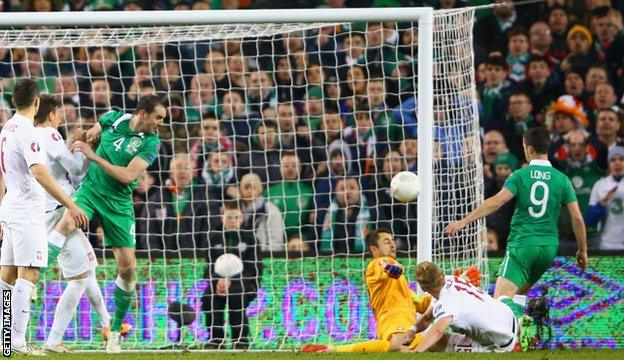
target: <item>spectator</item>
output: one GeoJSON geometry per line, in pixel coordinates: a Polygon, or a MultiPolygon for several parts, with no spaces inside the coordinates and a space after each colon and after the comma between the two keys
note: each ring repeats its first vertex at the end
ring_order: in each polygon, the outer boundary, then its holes
{"type": "MultiPolygon", "coordinates": [[[[92,89],[92,80],[95,78],[105,79],[108,83],[112,95],[110,102],[112,106],[122,107],[123,103],[123,95],[125,92],[121,79],[120,63],[113,49],[105,47],[98,47],[89,50],[87,67],[84,74],[80,74],[78,85],[81,94],[89,94],[92,89]]],[[[80,100],[84,103],[88,103],[85,98],[80,100]]]]}
{"type": "Polygon", "coordinates": [[[301,171],[301,164],[296,152],[290,151],[283,151],[281,155],[281,169],[282,181],[269,187],[265,193],[265,197],[279,208],[284,217],[284,225],[287,237],[297,234],[301,235],[307,231],[306,225],[309,224],[313,213],[312,210],[313,190],[311,186],[300,179],[301,171]]]}
{"type": "Polygon", "coordinates": [[[232,201],[223,203],[221,213],[220,230],[211,231],[209,236],[210,246],[207,253],[206,266],[204,276],[210,283],[202,297],[202,309],[205,313],[206,325],[210,332],[211,337],[205,348],[219,349],[224,347],[226,339],[225,316],[225,309],[228,309],[228,324],[231,329],[233,349],[246,350],[249,346],[249,326],[246,311],[250,303],[256,298],[263,269],[260,247],[256,240],[252,230],[244,227],[244,215],[238,204],[232,201]],[[234,254],[243,261],[243,268],[242,273],[231,278],[226,278],[215,272],[214,263],[222,254],[234,254]]]}
{"type": "MultiPolygon", "coordinates": [[[[525,71],[526,69],[526,65],[529,59],[529,43],[527,35],[523,27],[517,27],[510,30],[508,34],[508,46],[507,44],[508,53],[506,57],[506,61],[509,69],[509,79],[518,83],[520,83],[524,81],[526,77],[525,71]]],[[[487,68],[487,60],[486,63],[486,70],[487,68]]]]}
{"type": "Polygon", "coordinates": [[[365,193],[367,196],[367,202],[372,207],[371,216],[377,227],[381,227],[390,228],[397,238],[397,249],[406,250],[410,249],[410,244],[415,244],[416,214],[416,203],[411,203],[407,205],[395,201],[390,192],[390,183],[393,177],[400,172],[405,170],[405,166],[404,159],[397,150],[390,150],[384,156],[376,176],[372,176],[365,193]]]}
{"type": "Polygon", "coordinates": [[[190,5],[188,0],[173,0],[171,1],[172,9],[175,11],[186,11],[190,10],[190,5]]]}
{"type": "Polygon", "coordinates": [[[319,250],[322,252],[332,252],[332,254],[348,254],[361,253],[365,251],[365,237],[369,229],[370,211],[362,194],[360,186],[357,180],[353,178],[344,178],[337,181],[335,193],[331,204],[325,217],[322,235],[319,244],[319,250]]]}
{"type": "Polygon", "coordinates": [[[609,76],[608,78],[608,73],[606,67],[602,64],[593,64],[589,69],[586,74],[585,80],[586,90],[588,94],[592,97],[598,84],[605,82],[608,82],[609,76]]]}
{"type": "Polygon", "coordinates": [[[580,103],[571,96],[565,95],[558,98],[548,111],[547,114],[546,126],[550,132],[553,141],[556,141],[571,131],[577,129],[584,129],[589,125],[589,121],[586,116],[580,103]]]}
{"type": "Polygon", "coordinates": [[[195,0],[192,5],[191,10],[211,10],[211,4],[210,0],[195,0]]]}
{"type": "Polygon", "coordinates": [[[233,167],[232,154],[227,152],[214,151],[208,156],[208,160],[204,165],[201,175],[204,183],[207,187],[208,197],[211,201],[222,201],[230,196],[234,190],[230,189],[235,179],[235,168],[233,167]]]}
{"type": "Polygon", "coordinates": [[[185,249],[190,250],[206,248],[207,244],[206,231],[199,231],[195,229],[209,229],[207,201],[203,187],[193,183],[193,177],[191,164],[188,155],[184,153],[179,153],[174,156],[170,163],[169,176],[165,185],[158,191],[153,192],[149,198],[148,203],[137,223],[137,243],[139,248],[153,250],[173,250],[177,251],[185,249]]]}
{"type": "Polygon", "coordinates": [[[291,258],[301,257],[304,253],[309,251],[310,247],[308,242],[304,242],[299,235],[292,235],[288,240],[286,247],[286,252],[288,257],[291,258]]]}
{"type": "Polygon", "coordinates": [[[550,28],[552,37],[551,52],[554,58],[558,60],[558,64],[564,59],[568,52],[566,42],[566,38],[570,21],[570,19],[566,8],[558,4],[551,8],[548,17],[548,24],[550,28]]]}
{"type": "Polygon", "coordinates": [[[251,138],[251,147],[250,151],[240,153],[238,156],[238,169],[239,173],[237,177],[240,180],[244,174],[251,172],[259,175],[263,183],[268,183],[269,185],[276,184],[281,180],[280,163],[280,150],[278,147],[279,142],[278,133],[278,125],[273,121],[269,120],[265,120],[256,126],[255,133],[251,138]]]}
{"type": "Polygon", "coordinates": [[[143,7],[144,6],[142,0],[126,0],[123,5],[123,11],[139,11],[144,10],[143,7]]]}
{"type": "Polygon", "coordinates": [[[604,82],[597,85],[593,97],[593,101],[595,108],[593,119],[596,116],[598,111],[602,109],[611,108],[615,106],[617,110],[618,109],[616,105],[617,100],[617,96],[613,87],[609,82],[604,82]]]}
{"type": "Polygon", "coordinates": [[[507,32],[511,29],[520,24],[520,19],[514,7],[513,3],[503,0],[495,0],[496,6],[493,7],[491,15],[477,22],[475,26],[474,35],[475,43],[488,54],[492,52],[496,52],[505,53],[506,46],[507,32]]]}
{"type": "Polygon", "coordinates": [[[532,105],[531,100],[527,94],[522,92],[514,92],[509,97],[509,105],[506,116],[504,121],[498,123],[495,127],[502,134],[509,149],[516,157],[520,158],[524,157],[522,142],[522,137],[527,130],[534,127],[541,126],[541,124],[537,122],[532,114],[532,105]]]}
{"type": "Polygon", "coordinates": [[[221,114],[218,108],[217,94],[214,87],[214,79],[211,75],[205,74],[197,74],[191,78],[189,90],[187,93],[186,110],[186,117],[189,122],[200,121],[204,115],[219,117],[221,114]]]}
{"type": "Polygon", "coordinates": [[[566,42],[570,53],[562,60],[561,69],[564,73],[571,68],[587,68],[597,60],[595,53],[592,46],[593,42],[593,38],[589,30],[584,26],[577,24],[570,29],[568,33],[566,42]]]}
{"type": "Polygon", "coordinates": [[[500,131],[495,130],[491,130],[484,134],[483,141],[483,147],[482,151],[484,166],[484,178],[492,178],[494,175],[494,169],[491,169],[491,166],[495,159],[499,154],[505,153],[509,151],[507,145],[503,136],[500,131]]]}
{"type": "Polygon", "coordinates": [[[228,152],[233,150],[231,142],[229,138],[223,135],[225,131],[219,124],[218,120],[213,117],[206,117],[201,123],[200,139],[194,143],[191,147],[190,155],[195,175],[197,178],[204,167],[204,163],[207,162],[208,158],[212,152],[219,152],[221,151],[228,152]]]}
{"type": "Polygon", "coordinates": [[[217,98],[221,100],[223,96],[229,88],[229,80],[227,76],[228,70],[226,64],[225,52],[218,50],[211,50],[206,56],[203,67],[205,74],[212,75],[217,93],[217,98]]]}
{"type": "Polygon", "coordinates": [[[620,113],[612,108],[604,108],[598,112],[596,123],[596,134],[601,143],[605,145],[609,150],[621,144],[618,138],[618,134],[622,127],[622,122],[620,113]]]}
{"type": "MultiPolygon", "coordinates": [[[[595,149],[589,141],[590,139],[584,131],[576,130],[569,133],[566,140],[566,144],[569,156],[566,161],[562,161],[555,165],[565,173],[570,179],[578,201],[581,212],[585,214],[590,197],[590,193],[594,185],[600,178],[604,176],[604,171],[598,164],[595,158],[595,149]]],[[[562,216],[560,230],[560,237],[563,239],[574,239],[574,235],[571,229],[569,214],[568,212],[562,212],[562,216]]],[[[588,233],[596,232],[596,229],[588,228],[588,233]]]]}
{"type": "Polygon", "coordinates": [[[405,167],[407,171],[417,172],[418,150],[418,140],[414,138],[406,137],[402,142],[399,148],[400,154],[403,158],[405,162],[405,167]]]}
{"type": "Polygon", "coordinates": [[[236,91],[229,91],[223,96],[221,121],[228,134],[236,144],[237,149],[250,149],[249,137],[258,122],[257,118],[258,114],[246,114],[245,104],[242,95],[236,91]]]}
{"type": "MultiPolygon", "coordinates": [[[[486,199],[496,195],[502,188],[507,177],[514,171],[518,169],[518,159],[510,152],[498,154],[492,164],[494,172],[494,178],[484,180],[484,195],[486,199]]],[[[512,200],[504,205],[496,212],[486,217],[486,221],[488,228],[495,230],[498,236],[499,244],[506,244],[510,229],[509,226],[515,207],[515,201],[512,200]]]]}
{"type": "Polygon", "coordinates": [[[310,179],[315,172],[315,166],[322,158],[320,151],[321,147],[313,148],[311,143],[312,139],[309,133],[309,127],[305,132],[297,131],[296,126],[298,122],[297,117],[296,110],[293,103],[281,103],[277,105],[277,123],[279,127],[279,144],[282,149],[295,150],[302,166],[301,179],[310,179]]]}
{"type": "Polygon", "coordinates": [[[317,131],[321,122],[323,118],[324,107],[323,106],[323,90],[319,87],[310,87],[307,92],[305,105],[304,106],[305,119],[305,123],[309,130],[313,132],[317,131]]]}
{"type": "Polygon", "coordinates": [[[386,99],[386,95],[385,82],[380,78],[370,78],[367,84],[367,104],[370,110],[374,125],[376,129],[384,129],[384,131],[387,135],[388,140],[394,144],[396,144],[402,140],[403,134],[403,129],[396,121],[387,104],[386,99]]]}
{"type": "Polygon", "coordinates": [[[565,72],[564,79],[564,88],[565,94],[571,96],[578,102],[585,104],[587,99],[587,96],[585,92],[585,87],[584,80],[581,74],[578,69],[573,68],[565,72]]]}
{"type": "Polygon", "coordinates": [[[533,55],[537,55],[545,57],[547,59],[549,66],[554,66],[558,65],[557,59],[553,57],[550,51],[550,47],[553,41],[551,31],[547,23],[543,21],[537,21],[530,26],[529,33],[529,38],[530,50],[533,55]]]}
{"type": "Polygon", "coordinates": [[[253,72],[248,76],[248,81],[246,91],[246,100],[248,111],[251,113],[261,113],[266,107],[275,108],[277,104],[277,93],[273,86],[273,81],[267,72],[260,70],[253,72]]]}
{"type": "Polygon", "coordinates": [[[495,230],[488,228],[486,233],[487,249],[488,252],[495,252],[499,251],[500,248],[499,243],[499,239],[498,235],[495,230]]]}
{"type": "Polygon", "coordinates": [[[624,250],[624,239],[622,235],[624,231],[624,189],[621,185],[621,180],[624,176],[624,147],[616,146],[609,150],[609,172],[608,176],[598,181],[592,189],[586,215],[586,221],[588,226],[595,227],[598,223],[602,223],[602,233],[597,245],[598,249],[603,250],[624,250]]]}
{"type": "Polygon", "coordinates": [[[486,62],[485,82],[482,87],[478,88],[479,94],[481,101],[481,118],[486,130],[490,129],[490,123],[504,117],[505,113],[507,112],[508,100],[510,94],[513,89],[510,81],[506,79],[508,74],[507,63],[502,56],[495,55],[487,57],[486,62]]]}
{"type": "Polygon", "coordinates": [[[279,252],[284,250],[284,224],[281,212],[274,204],[266,200],[263,195],[264,192],[263,185],[259,176],[253,173],[248,173],[242,177],[238,190],[241,206],[244,216],[244,227],[252,229],[257,242],[262,251],[279,252]]]}
{"type": "Polygon", "coordinates": [[[624,35],[621,31],[621,14],[616,10],[605,7],[598,7],[592,13],[591,22],[593,31],[597,39],[594,43],[594,47],[598,55],[598,59],[605,64],[611,74],[614,74],[615,70],[620,66],[624,55],[624,35]],[[613,19],[618,15],[620,16],[620,22],[619,26],[613,19]]]}
{"type": "Polygon", "coordinates": [[[542,114],[548,104],[553,101],[561,95],[563,91],[555,78],[551,76],[551,72],[546,58],[539,55],[534,55],[529,59],[528,66],[527,80],[524,85],[524,89],[530,97],[533,105],[533,112],[538,120],[544,116],[542,114]]]}

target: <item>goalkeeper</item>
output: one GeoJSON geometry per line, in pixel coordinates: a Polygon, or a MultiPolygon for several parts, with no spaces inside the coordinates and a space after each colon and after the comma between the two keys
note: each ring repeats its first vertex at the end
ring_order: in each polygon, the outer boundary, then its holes
{"type": "MultiPolygon", "coordinates": [[[[431,295],[419,296],[410,289],[406,278],[403,274],[403,268],[396,260],[396,245],[391,231],[386,229],[379,229],[368,234],[365,240],[373,258],[369,263],[366,272],[365,279],[368,289],[370,305],[373,310],[377,325],[377,339],[348,345],[333,346],[310,344],[302,348],[302,352],[360,352],[364,353],[398,351],[405,351],[415,348],[422,340],[423,334],[415,334],[413,327],[416,320],[416,313],[425,313],[431,303],[431,295]]],[[[475,267],[470,267],[466,274],[472,283],[478,287],[480,280],[480,271],[475,267]]],[[[456,276],[461,275],[461,269],[456,269],[456,276]]]]}

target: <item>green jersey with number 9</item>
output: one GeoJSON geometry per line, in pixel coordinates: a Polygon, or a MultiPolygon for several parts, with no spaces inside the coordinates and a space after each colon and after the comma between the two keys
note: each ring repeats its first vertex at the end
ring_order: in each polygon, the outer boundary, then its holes
{"type": "Polygon", "coordinates": [[[532,160],[530,165],[514,172],[506,179],[504,187],[516,197],[516,207],[511,222],[511,229],[508,242],[508,248],[541,245],[559,245],[558,222],[562,207],[570,203],[577,201],[574,189],[568,177],[551,166],[550,162],[543,160],[532,160]]]}
{"type": "MultiPolygon", "coordinates": [[[[131,162],[134,157],[138,157],[150,164],[156,159],[160,148],[160,140],[157,134],[140,133],[132,131],[129,126],[132,115],[119,111],[110,111],[103,115],[98,120],[102,128],[100,143],[96,150],[96,154],[114,165],[125,167],[131,162]]],[[[137,180],[129,184],[123,184],[110,176],[96,164],[92,161],[85,178],[81,183],[81,187],[87,187],[92,191],[103,195],[107,198],[117,201],[131,202],[132,189],[136,186],[137,180]]]]}

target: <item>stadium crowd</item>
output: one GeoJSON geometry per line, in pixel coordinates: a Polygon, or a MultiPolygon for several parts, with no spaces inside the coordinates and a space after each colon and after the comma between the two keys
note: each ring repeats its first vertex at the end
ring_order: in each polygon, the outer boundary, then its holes
{"type": "MultiPolygon", "coordinates": [[[[160,132],[162,143],[159,158],[140,180],[134,192],[138,249],[177,250],[209,247],[216,232],[228,232],[227,225],[254,233],[241,241],[259,246],[263,251],[286,252],[291,255],[327,252],[351,254],[365,252],[364,237],[368,230],[378,227],[392,227],[401,250],[411,250],[416,243],[416,204],[397,204],[388,193],[391,176],[403,170],[416,170],[418,148],[415,127],[414,113],[418,28],[392,23],[369,23],[293,32],[251,42],[232,40],[129,47],[0,49],[0,73],[3,95],[0,124],[11,116],[10,97],[15,80],[23,76],[37,79],[41,91],[61,96],[67,137],[74,140],[107,110],[131,110],[142,93],[166,93],[170,114],[160,132]]],[[[523,6],[499,6],[478,12],[474,32],[475,59],[486,198],[497,193],[510,173],[523,165],[522,133],[533,126],[546,126],[552,134],[551,163],[570,177],[591,230],[593,248],[622,251],[624,241],[611,239],[623,222],[615,220],[624,212],[624,190],[591,189],[607,176],[616,184],[624,175],[622,95],[624,91],[624,30],[621,2],[600,0],[580,2],[552,0],[523,6]]],[[[422,1],[378,0],[273,1],[225,0],[129,0],[1,1],[3,11],[46,11],[252,8],[423,5],[422,1]]],[[[489,251],[504,250],[514,203],[510,203],[487,219],[489,251]]],[[[425,2],[438,8],[453,8],[484,2],[442,0],[425,2]]],[[[561,217],[562,244],[574,244],[567,218],[561,217]]],[[[445,158],[445,139],[436,139],[436,159],[445,158]]],[[[94,223],[94,246],[102,247],[101,232],[94,223]]]]}

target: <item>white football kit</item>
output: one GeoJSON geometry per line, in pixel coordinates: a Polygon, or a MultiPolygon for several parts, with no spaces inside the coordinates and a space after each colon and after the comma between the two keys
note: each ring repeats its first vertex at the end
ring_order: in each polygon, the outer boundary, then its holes
{"type": "Polygon", "coordinates": [[[601,199],[605,198],[608,192],[617,186],[615,196],[607,206],[607,214],[603,224],[600,240],[599,249],[604,250],[624,250],[624,236],[621,235],[624,233],[624,181],[616,182],[612,176],[608,176],[595,183],[592,189],[589,202],[590,206],[598,204],[601,199]]]}
{"type": "Polygon", "coordinates": [[[436,320],[449,316],[453,317],[450,327],[455,334],[451,334],[446,351],[451,352],[507,352],[512,351],[518,338],[519,327],[512,311],[507,305],[495,299],[474,286],[467,281],[451,276],[446,276],[446,281],[440,293],[440,298],[433,302],[433,316],[436,320]]]}
{"type": "MultiPolygon", "coordinates": [[[[69,179],[71,175],[75,177],[82,176],[88,168],[88,162],[85,156],[80,152],[70,152],[60,133],[52,127],[38,127],[37,130],[46,150],[46,166],[64,191],[69,195],[73,194],[75,190],[69,179]]],[[[65,242],[57,259],[64,277],[69,278],[80,275],[96,267],[97,263],[93,249],[85,236],[74,236],[70,233],[65,242]]],[[[48,194],[46,204],[46,225],[48,233],[54,230],[63,215],[65,208],[48,194]]],[[[82,232],[79,228],[74,232],[82,232]]]]}
{"type": "Polygon", "coordinates": [[[47,235],[45,225],[45,206],[46,192],[30,172],[30,167],[36,164],[45,164],[45,151],[39,136],[30,120],[16,113],[3,127],[0,133],[0,166],[6,187],[6,193],[0,205],[0,219],[4,233],[0,258],[0,265],[42,267],[46,267],[48,258],[47,235]]]}

